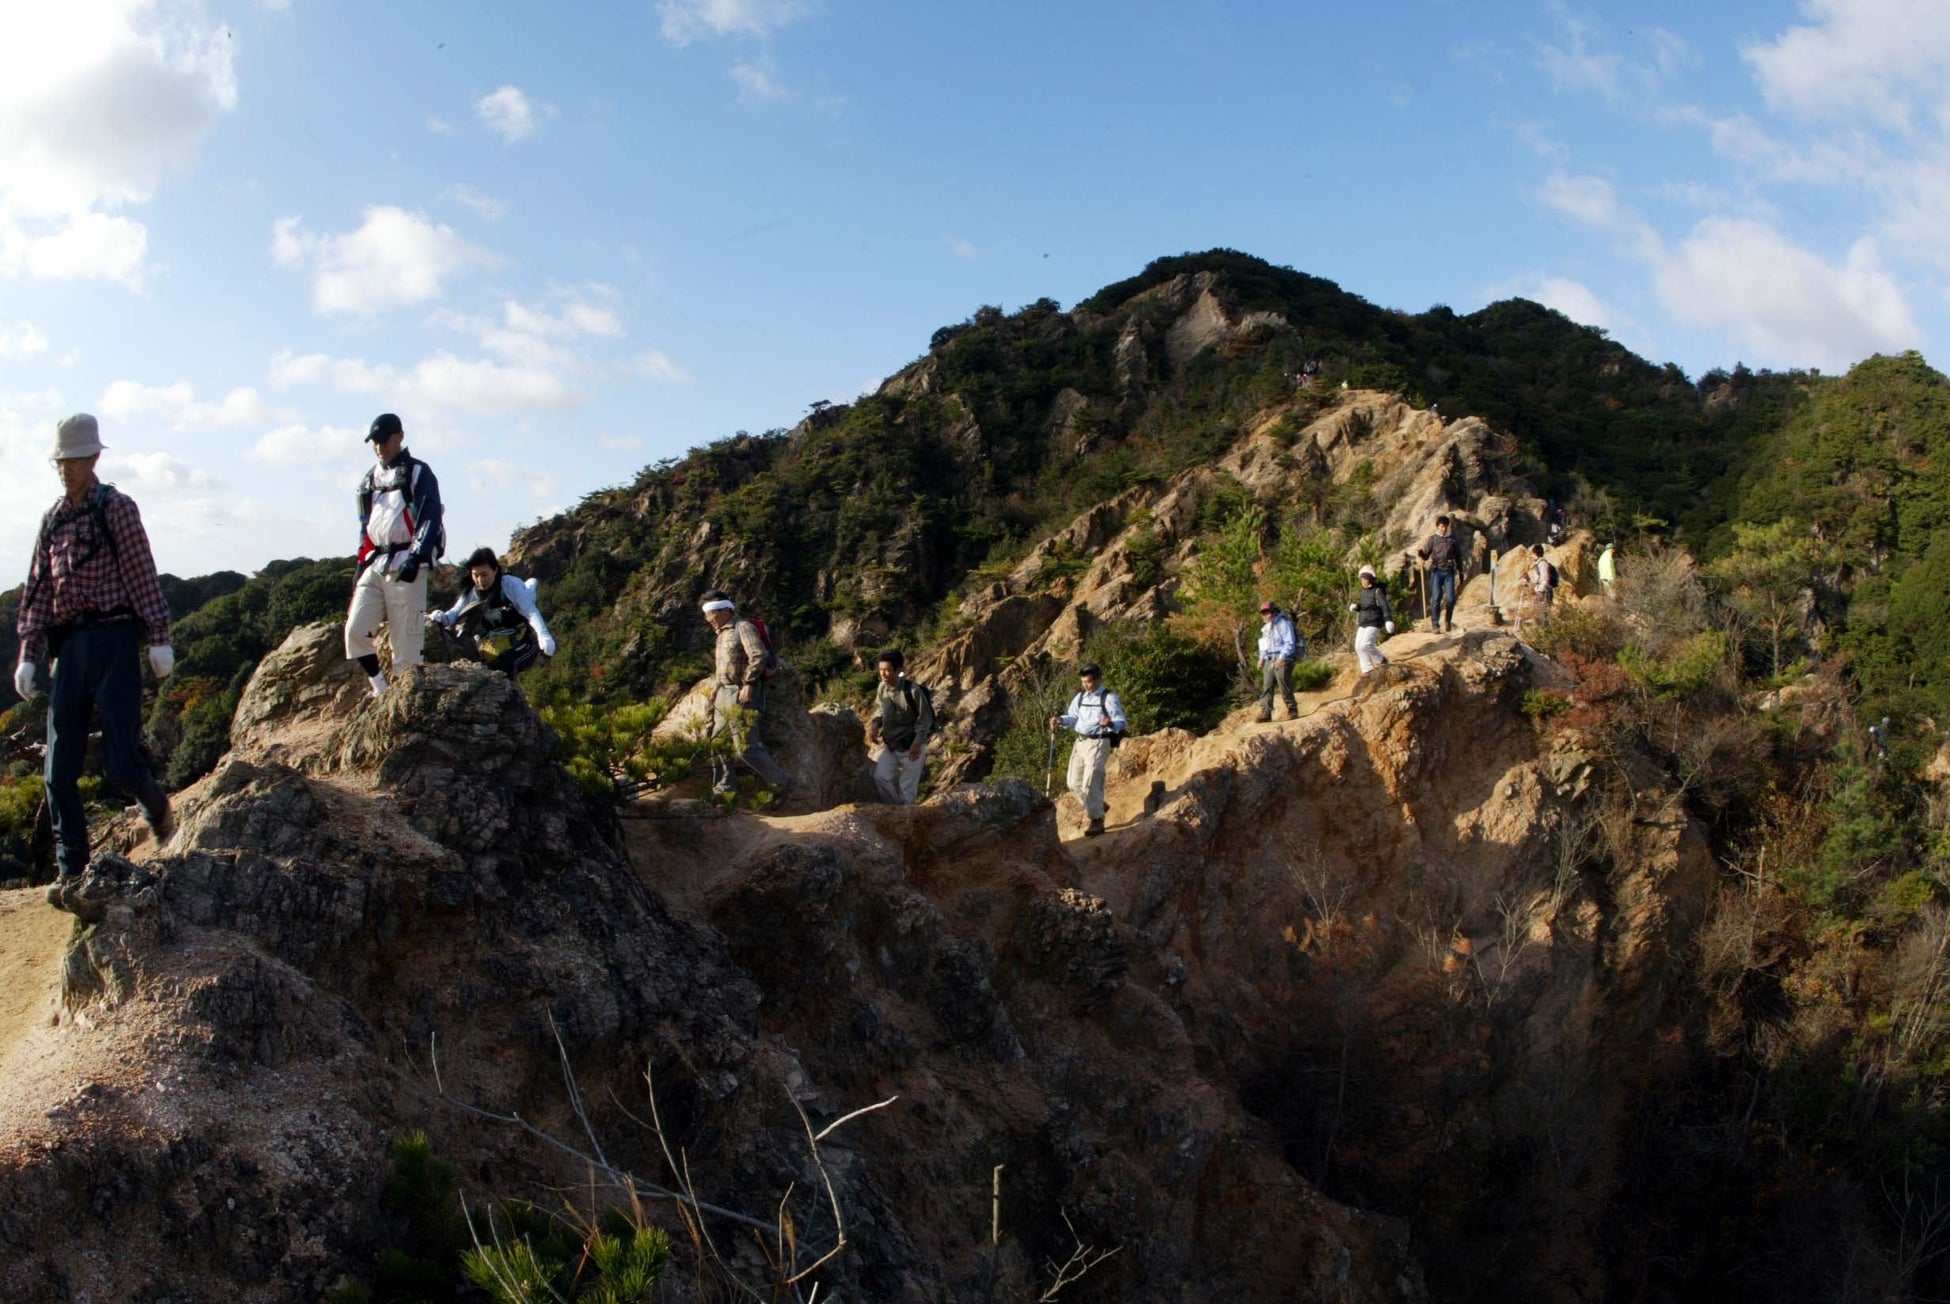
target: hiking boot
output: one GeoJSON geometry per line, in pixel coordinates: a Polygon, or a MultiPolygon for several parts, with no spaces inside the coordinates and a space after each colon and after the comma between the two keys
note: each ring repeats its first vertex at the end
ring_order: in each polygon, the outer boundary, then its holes
{"type": "Polygon", "coordinates": [[[57,909],[68,910],[67,896],[81,881],[80,874],[60,874],[54,882],[48,885],[44,894],[47,904],[57,909]]]}
{"type": "Polygon", "coordinates": [[[1282,718],[1290,721],[1298,718],[1298,713],[1296,705],[1290,703],[1285,707],[1284,714],[1282,718]]]}
{"type": "Polygon", "coordinates": [[[1255,723],[1263,724],[1271,721],[1272,717],[1270,713],[1262,713],[1256,717],[1255,723]]]}
{"type": "Polygon", "coordinates": [[[1103,820],[1095,819],[1090,821],[1083,835],[1088,838],[1102,836],[1105,831],[1103,820]]]}
{"type": "Polygon", "coordinates": [[[159,812],[152,813],[144,808],[142,817],[147,825],[156,844],[160,846],[172,836],[176,828],[176,823],[170,803],[166,798],[159,812]]]}

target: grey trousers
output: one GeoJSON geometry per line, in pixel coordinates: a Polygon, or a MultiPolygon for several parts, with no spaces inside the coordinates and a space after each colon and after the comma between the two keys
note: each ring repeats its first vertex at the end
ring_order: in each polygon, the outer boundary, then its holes
{"type": "Polygon", "coordinates": [[[1259,715],[1269,717],[1272,711],[1276,689],[1281,694],[1289,712],[1297,712],[1296,698],[1291,687],[1290,663],[1281,659],[1265,662],[1262,668],[1262,691],[1258,700],[1259,715]]]}
{"type": "Polygon", "coordinates": [[[729,753],[716,756],[713,761],[714,787],[723,792],[734,786],[740,763],[769,785],[780,790],[792,787],[792,781],[771,757],[759,735],[759,724],[764,705],[764,687],[755,686],[751,703],[745,706],[738,704],[739,685],[721,685],[714,691],[712,737],[727,735],[730,740],[729,753]]]}

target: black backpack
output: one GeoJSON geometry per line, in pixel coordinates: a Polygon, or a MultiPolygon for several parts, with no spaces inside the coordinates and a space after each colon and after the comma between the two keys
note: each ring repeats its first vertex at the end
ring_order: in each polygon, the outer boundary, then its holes
{"type": "Polygon", "coordinates": [[[909,712],[918,719],[920,702],[926,704],[930,718],[929,738],[942,729],[942,721],[935,707],[933,691],[928,686],[903,677],[903,690],[909,712]]]}

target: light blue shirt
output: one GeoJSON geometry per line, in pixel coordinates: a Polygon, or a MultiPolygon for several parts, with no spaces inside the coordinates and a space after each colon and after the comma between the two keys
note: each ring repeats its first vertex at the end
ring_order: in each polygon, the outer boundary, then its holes
{"type": "Polygon", "coordinates": [[[1297,650],[1297,632],[1291,619],[1284,613],[1276,613],[1271,621],[1263,623],[1259,641],[1259,660],[1261,664],[1276,660],[1293,660],[1297,650]]]}
{"type": "Polygon", "coordinates": [[[1067,710],[1060,718],[1063,726],[1073,728],[1081,738],[1108,737],[1111,733],[1124,732],[1127,728],[1126,716],[1118,695],[1113,691],[1101,690],[1088,694],[1080,692],[1074,696],[1067,710]],[[1105,713],[1110,717],[1111,727],[1105,728],[1101,718],[1105,713]]]}

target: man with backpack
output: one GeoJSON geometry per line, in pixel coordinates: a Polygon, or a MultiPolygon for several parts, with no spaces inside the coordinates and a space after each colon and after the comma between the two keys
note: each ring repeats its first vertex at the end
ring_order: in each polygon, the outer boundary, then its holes
{"type": "Polygon", "coordinates": [[[394,676],[421,662],[428,571],[444,550],[444,519],[437,481],[430,468],[406,451],[402,421],[394,413],[382,413],[372,421],[366,440],[373,444],[376,461],[361,479],[357,497],[361,533],[357,557],[359,568],[343,634],[347,658],[359,662],[376,697],[390,686],[376,656],[376,638],[381,624],[387,626],[394,676]]]}
{"type": "Polygon", "coordinates": [[[1100,667],[1091,662],[1079,668],[1080,691],[1072,699],[1064,715],[1050,717],[1049,728],[1073,728],[1077,735],[1073,746],[1067,776],[1067,787],[1082,802],[1089,823],[1084,836],[1095,837],[1104,834],[1105,802],[1105,773],[1111,752],[1121,741],[1129,725],[1118,694],[1103,687],[1100,667]]]}
{"type": "Polygon", "coordinates": [[[1446,514],[1437,516],[1434,532],[1417,553],[1427,563],[1430,583],[1429,598],[1429,614],[1434,632],[1453,632],[1453,613],[1457,597],[1462,558],[1461,544],[1451,533],[1451,518],[1446,514]]]}
{"type": "Polygon", "coordinates": [[[492,548],[480,547],[464,563],[472,587],[464,586],[453,607],[444,612],[429,612],[426,620],[439,626],[482,663],[505,674],[512,680],[541,656],[554,656],[557,644],[537,606],[533,581],[506,574],[492,548]]]}
{"type": "Polygon", "coordinates": [[[20,651],[14,686],[24,700],[35,694],[37,665],[52,658],[44,770],[46,797],[56,842],[57,881],[46,894],[50,904],[61,905],[89,862],[90,846],[79,782],[85,759],[91,715],[99,714],[105,777],[135,798],[156,841],[165,841],[174,827],[167,798],[140,752],[141,675],[138,649],[145,646],[152,671],[160,680],[173,670],[169,611],[135,501],[97,478],[94,469],[103,450],[95,417],[78,413],[59,422],[53,458],[65,492],[42,518],[17,616],[20,651]]]}
{"type": "Polygon", "coordinates": [[[1547,624],[1549,620],[1559,579],[1557,569],[1545,556],[1545,550],[1543,544],[1532,544],[1531,551],[1533,560],[1525,575],[1534,599],[1528,619],[1536,624],[1547,624]]]}
{"type": "Polygon", "coordinates": [[[882,748],[875,762],[874,781],[882,800],[890,804],[915,805],[924,768],[928,740],[936,725],[931,691],[903,674],[904,654],[895,648],[880,653],[876,665],[879,682],[873,716],[868,727],[869,741],[882,748]]]}
{"type": "Polygon", "coordinates": [[[767,680],[778,671],[779,661],[766,636],[755,621],[739,617],[731,597],[722,590],[710,590],[701,599],[702,614],[715,632],[712,736],[726,740],[713,757],[714,793],[725,796],[735,792],[737,766],[743,764],[783,797],[789,795],[795,784],[770,756],[760,736],[759,726],[765,703],[767,680]]]}
{"type": "Polygon", "coordinates": [[[1303,648],[1294,620],[1271,601],[1261,603],[1262,628],[1258,643],[1259,662],[1262,670],[1262,691],[1258,700],[1258,724],[1271,721],[1276,688],[1284,699],[1287,720],[1297,718],[1297,704],[1291,685],[1291,665],[1303,648]]]}

